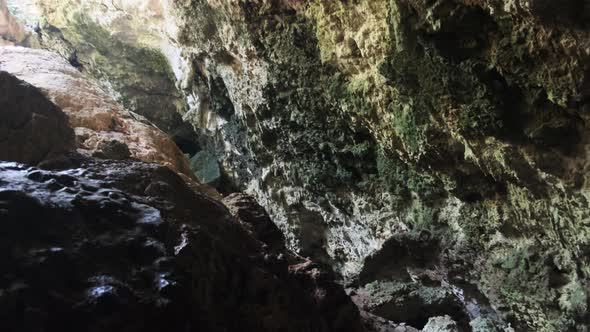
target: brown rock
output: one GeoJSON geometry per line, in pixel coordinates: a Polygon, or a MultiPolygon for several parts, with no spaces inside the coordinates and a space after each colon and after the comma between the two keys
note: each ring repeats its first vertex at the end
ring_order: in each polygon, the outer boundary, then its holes
{"type": "Polygon", "coordinates": [[[144,118],[125,109],[86,77],[58,55],[44,50],[15,47],[0,47],[0,69],[11,73],[17,77],[38,88],[68,115],[70,125],[75,131],[78,141],[78,151],[89,156],[96,152],[102,153],[105,147],[109,149],[113,140],[126,145],[132,157],[144,161],[157,163],[166,166],[187,177],[194,180],[194,176],[189,167],[187,159],[168,136],[144,118]]]}
{"type": "Polygon", "coordinates": [[[9,12],[6,0],[0,0],[0,46],[7,45],[11,45],[20,44],[24,42],[28,39],[29,35],[24,26],[9,12]]]}
{"type": "Polygon", "coordinates": [[[131,155],[129,149],[126,144],[116,140],[103,142],[102,143],[98,151],[93,154],[94,157],[105,159],[120,160],[129,159],[131,155]]]}
{"type": "Polygon", "coordinates": [[[67,116],[44,96],[38,89],[20,80],[8,73],[0,71],[0,160],[13,161],[30,164],[36,164],[46,158],[55,157],[74,149],[75,143],[74,131],[68,126],[67,116]]]}

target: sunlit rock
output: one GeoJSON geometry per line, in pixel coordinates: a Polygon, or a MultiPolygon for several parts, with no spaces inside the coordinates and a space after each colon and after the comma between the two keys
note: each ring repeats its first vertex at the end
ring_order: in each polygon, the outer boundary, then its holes
{"type": "Polygon", "coordinates": [[[116,102],[75,68],[58,55],[47,51],[26,48],[10,47],[2,47],[0,51],[0,70],[9,72],[24,81],[38,88],[68,116],[70,125],[75,130],[78,143],[78,151],[90,155],[105,150],[113,142],[118,142],[125,145],[129,151],[129,156],[140,160],[162,164],[190,178],[192,174],[186,158],[169,137],[144,118],[125,109],[116,102]]]}

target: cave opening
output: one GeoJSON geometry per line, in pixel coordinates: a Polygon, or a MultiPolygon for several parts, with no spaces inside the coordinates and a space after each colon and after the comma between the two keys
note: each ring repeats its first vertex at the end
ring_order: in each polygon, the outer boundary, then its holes
{"type": "Polygon", "coordinates": [[[528,1],[528,5],[489,0],[359,0],[185,1],[163,0],[0,0],[0,261],[0,331],[130,331],[441,332],[589,331],[589,195],[588,80],[590,34],[585,31],[588,1],[572,0],[559,5],[543,0],[528,1]]]}

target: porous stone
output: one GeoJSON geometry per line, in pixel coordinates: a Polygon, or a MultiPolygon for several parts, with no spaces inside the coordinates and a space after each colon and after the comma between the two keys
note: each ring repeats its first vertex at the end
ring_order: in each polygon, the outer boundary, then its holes
{"type": "Polygon", "coordinates": [[[254,237],[260,240],[274,250],[284,250],[285,240],[283,235],[278,227],[272,221],[263,207],[258,204],[254,197],[244,193],[233,193],[223,198],[224,205],[228,207],[230,211],[243,225],[245,229],[252,233],[254,237]]]}
{"type": "MultiPolygon", "coordinates": [[[[403,235],[437,243],[437,255],[424,261],[410,249],[403,262],[369,275],[385,279],[394,291],[418,278],[415,287],[422,288],[422,282],[446,284],[480,294],[502,324],[524,331],[584,331],[588,329],[589,232],[588,173],[588,118],[590,47],[587,1],[537,1],[493,0],[257,1],[238,2],[223,0],[96,1],[92,3],[64,0],[41,3],[47,21],[42,33],[50,40],[60,40],[59,49],[77,50],[81,64],[102,81],[121,91],[122,99],[135,100],[125,89],[134,82],[152,82],[153,76],[112,49],[151,50],[167,58],[174,76],[157,75],[165,87],[176,86],[180,94],[165,92],[183,99],[186,105],[179,107],[184,119],[199,129],[199,145],[216,153],[224,174],[238,186],[256,197],[284,233],[289,247],[330,266],[353,286],[371,257],[396,257],[390,250],[408,247],[387,244],[403,235]]],[[[158,56],[144,60],[145,67],[161,68],[158,56]]],[[[366,280],[356,287],[384,280],[366,280]]],[[[156,93],[163,91],[143,84],[156,93]]]]}
{"type": "Polygon", "coordinates": [[[457,326],[456,322],[452,320],[450,316],[440,316],[436,317],[433,317],[428,320],[428,322],[422,331],[425,332],[459,332],[458,326],[457,326]]]}
{"type": "Polygon", "coordinates": [[[310,262],[287,263],[281,260],[280,255],[267,252],[259,242],[241,227],[222,204],[191,190],[177,174],[162,166],[135,161],[114,161],[91,159],[78,155],[69,155],[60,159],[46,162],[42,169],[0,161],[0,259],[0,324],[3,331],[158,331],[166,330],[199,331],[362,331],[358,312],[342,288],[310,262]]]}

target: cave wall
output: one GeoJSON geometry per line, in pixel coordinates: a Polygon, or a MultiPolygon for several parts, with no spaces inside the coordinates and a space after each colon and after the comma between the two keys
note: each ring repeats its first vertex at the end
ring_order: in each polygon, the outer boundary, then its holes
{"type": "MultiPolygon", "coordinates": [[[[78,64],[115,93],[127,106],[145,115],[174,136],[181,119],[195,127],[199,146],[216,154],[225,174],[233,185],[254,195],[285,234],[288,244],[305,256],[330,264],[342,277],[376,301],[416,282],[424,272],[434,282],[474,287],[505,322],[520,331],[584,331],[588,330],[589,214],[587,174],[588,67],[590,63],[589,6],[586,1],[506,0],[382,0],[244,1],[214,0],[106,1],[81,4],[74,0],[41,1],[43,42],[78,64]]],[[[383,317],[392,311],[384,305],[374,307],[383,317]]]]}
{"type": "Polygon", "coordinates": [[[29,25],[39,26],[37,33],[42,48],[47,48],[57,52],[75,67],[92,77],[113,97],[126,108],[144,116],[179,142],[197,140],[192,128],[182,120],[182,114],[186,108],[186,102],[175,86],[174,70],[162,50],[175,54],[176,50],[172,49],[162,36],[168,35],[168,24],[162,18],[163,8],[156,2],[143,4],[143,1],[103,1],[95,2],[63,1],[41,1],[37,2],[26,0],[21,3],[13,3],[15,7],[37,6],[40,15],[28,15],[29,25]]]}
{"type": "Polygon", "coordinates": [[[358,309],[329,269],[295,254],[285,246],[283,235],[262,207],[250,195],[239,193],[225,198],[194,181],[181,167],[188,162],[169,137],[140,116],[125,110],[56,53],[30,48],[3,46],[0,50],[0,241],[0,331],[111,331],[146,332],[167,330],[178,331],[290,331],[295,332],[366,331],[358,309]]]}

